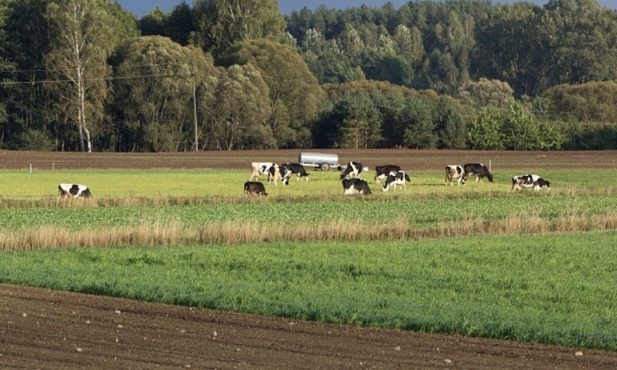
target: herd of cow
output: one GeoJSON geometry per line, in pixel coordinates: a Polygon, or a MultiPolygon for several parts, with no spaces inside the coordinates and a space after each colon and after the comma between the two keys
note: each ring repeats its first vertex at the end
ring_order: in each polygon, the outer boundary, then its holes
{"type": "MultiPolygon", "coordinates": [[[[244,193],[248,195],[267,196],[264,184],[258,180],[260,175],[267,175],[269,185],[277,185],[279,180],[285,185],[289,184],[289,177],[296,175],[298,180],[303,179],[308,180],[309,174],[301,163],[285,163],[281,165],[269,162],[253,162],[249,180],[244,185],[244,193]]],[[[481,163],[467,163],[462,166],[458,165],[445,165],[445,185],[452,185],[456,181],[459,186],[465,184],[470,176],[476,176],[476,182],[481,181],[486,178],[493,183],[493,176],[487,166],[481,163]]],[[[363,166],[360,162],[351,161],[342,169],[340,177],[345,195],[354,194],[371,194],[371,190],[367,181],[360,177],[360,173],[369,171],[368,167],[363,166]]],[[[394,191],[398,187],[406,188],[406,183],[411,181],[410,176],[397,165],[389,164],[376,166],[374,179],[377,184],[381,185],[383,191],[388,191],[391,187],[394,191]],[[381,183],[385,178],[385,183],[381,183]]],[[[512,190],[520,190],[526,188],[532,188],[537,191],[544,187],[550,188],[550,182],[535,174],[526,174],[512,177],[512,190]]]]}
{"type": "MultiPolygon", "coordinates": [[[[308,180],[309,174],[301,163],[285,163],[281,165],[265,162],[253,162],[249,180],[244,185],[244,191],[245,195],[267,196],[264,184],[258,180],[261,175],[267,175],[268,183],[276,185],[279,181],[288,186],[291,176],[296,175],[297,180],[308,180]]],[[[476,175],[476,182],[481,181],[486,178],[493,183],[493,177],[488,167],[480,163],[467,163],[463,165],[446,165],[445,170],[445,184],[452,186],[455,180],[459,186],[465,184],[469,176],[476,175]]],[[[369,171],[368,167],[363,166],[360,162],[351,161],[342,169],[340,177],[345,195],[354,194],[371,194],[371,190],[367,181],[361,178],[361,173],[369,171]]],[[[398,187],[406,188],[406,183],[411,181],[410,176],[397,165],[390,164],[376,166],[374,179],[377,184],[381,185],[383,191],[394,190],[398,187]],[[385,179],[384,184],[380,182],[385,179]]],[[[550,189],[550,182],[535,174],[526,174],[512,177],[512,190],[520,190],[526,188],[532,188],[537,191],[544,187],[550,189]]],[[[58,195],[62,198],[90,198],[92,194],[87,186],[78,184],[68,184],[64,183],[58,185],[58,195]]]]}

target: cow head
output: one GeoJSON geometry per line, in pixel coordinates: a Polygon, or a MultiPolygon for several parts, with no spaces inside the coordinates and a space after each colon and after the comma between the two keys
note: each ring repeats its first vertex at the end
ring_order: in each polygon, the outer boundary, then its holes
{"type": "Polygon", "coordinates": [[[289,185],[289,180],[291,176],[291,171],[287,166],[283,165],[279,167],[279,171],[281,176],[281,180],[284,185],[289,185]]]}

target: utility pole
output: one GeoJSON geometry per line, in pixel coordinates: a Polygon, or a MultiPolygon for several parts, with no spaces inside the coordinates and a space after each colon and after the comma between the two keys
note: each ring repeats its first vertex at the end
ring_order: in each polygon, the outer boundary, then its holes
{"type": "Polygon", "coordinates": [[[195,145],[195,149],[194,147],[195,152],[197,152],[199,147],[198,140],[198,129],[197,110],[196,93],[196,89],[195,74],[193,66],[191,66],[192,85],[193,99],[193,103],[194,123],[195,145]]]}

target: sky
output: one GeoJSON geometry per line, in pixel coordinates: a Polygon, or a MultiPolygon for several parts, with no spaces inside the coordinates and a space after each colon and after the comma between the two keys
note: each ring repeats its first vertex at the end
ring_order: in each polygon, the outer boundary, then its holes
{"type": "MultiPolygon", "coordinates": [[[[382,7],[388,0],[285,0],[279,0],[280,8],[283,14],[289,14],[294,10],[300,10],[305,7],[313,10],[323,3],[329,8],[343,9],[353,7],[358,7],[363,4],[372,7],[382,7]]],[[[182,2],[182,0],[116,0],[122,7],[122,8],[135,14],[140,18],[147,14],[158,6],[166,13],[182,2]]],[[[598,0],[601,6],[617,9],[617,1],[613,0],[598,0]]],[[[410,0],[390,0],[396,9],[405,4],[410,0]]],[[[493,4],[518,2],[518,0],[492,0],[493,4]]],[[[540,5],[546,4],[549,0],[527,0],[527,2],[534,3],[540,5]]],[[[185,0],[186,3],[192,6],[193,0],[185,0]]]]}

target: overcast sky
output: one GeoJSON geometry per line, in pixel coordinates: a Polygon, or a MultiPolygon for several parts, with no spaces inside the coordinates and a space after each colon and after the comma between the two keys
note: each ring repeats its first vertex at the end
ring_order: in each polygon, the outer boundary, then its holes
{"type": "MultiPolygon", "coordinates": [[[[279,0],[280,7],[282,14],[290,14],[292,10],[299,10],[305,7],[312,9],[316,9],[320,4],[324,4],[329,8],[336,8],[341,9],[353,7],[358,7],[363,4],[372,7],[381,7],[388,1],[378,0],[321,0],[317,1],[313,0],[279,0]]],[[[183,0],[150,0],[146,1],[140,0],[116,0],[124,9],[136,14],[139,19],[158,6],[165,12],[169,12],[173,7],[181,3],[183,0]]],[[[600,0],[599,3],[604,6],[617,9],[617,0],[600,0]]],[[[408,2],[408,0],[390,0],[397,9],[408,2]]],[[[493,0],[492,4],[505,3],[514,3],[520,0],[493,0]]],[[[540,5],[546,4],[549,0],[527,0],[527,2],[534,3],[540,5]]],[[[186,0],[186,3],[192,6],[193,0],[186,0]]]]}

